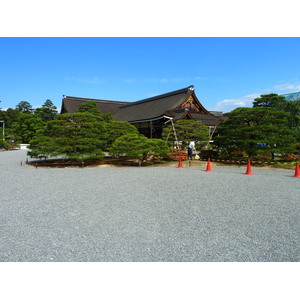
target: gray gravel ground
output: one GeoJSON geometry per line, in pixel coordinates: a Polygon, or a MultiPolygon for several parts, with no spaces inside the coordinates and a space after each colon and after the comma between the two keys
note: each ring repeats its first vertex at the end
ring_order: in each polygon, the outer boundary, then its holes
{"type": "Polygon", "coordinates": [[[181,169],[174,167],[71,168],[55,169],[20,166],[20,161],[26,159],[26,149],[8,152],[0,152],[0,181],[1,185],[0,214],[0,261],[5,262],[33,261],[44,262],[54,261],[77,262],[124,262],[151,262],[227,262],[268,262],[273,261],[298,262],[300,257],[300,213],[300,179],[292,177],[294,170],[252,168],[253,176],[244,175],[246,167],[213,167],[213,173],[204,172],[205,167],[188,167],[181,169]]]}

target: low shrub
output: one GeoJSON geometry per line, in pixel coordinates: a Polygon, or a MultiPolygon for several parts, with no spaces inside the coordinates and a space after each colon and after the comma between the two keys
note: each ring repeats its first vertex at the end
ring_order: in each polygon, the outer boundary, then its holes
{"type": "Polygon", "coordinates": [[[184,150],[174,149],[169,153],[169,157],[173,160],[180,160],[180,158],[183,160],[187,160],[188,156],[186,152],[184,150]]]}
{"type": "Polygon", "coordinates": [[[270,152],[260,152],[259,154],[258,152],[257,159],[265,161],[269,161],[268,160],[272,159],[272,156],[270,152]]]}
{"type": "Polygon", "coordinates": [[[210,149],[211,150],[201,150],[200,154],[200,158],[204,160],[207,160],[208,158],[213,159],[217,159],[219,156],[218,152],[214,150],[210,149]]]}
{"type": "Polygon", "coordinates": [[[287,153],[285,154],[280,158],[284,161],[294,161],[298,158],[297,157],[295,154],[291,153],[287,153]]]}
{"type": "Polygon", "coordinates": [[[296,149],[295,154],[300,155],[300,143],[296,143],[295,146],[296,149]]]}

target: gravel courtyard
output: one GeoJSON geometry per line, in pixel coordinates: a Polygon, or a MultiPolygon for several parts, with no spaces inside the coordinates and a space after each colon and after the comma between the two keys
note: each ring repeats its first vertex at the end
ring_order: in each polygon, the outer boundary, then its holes
{"type": "Polygon", "coordinates": [[[246,167],[213,167],[213,173],[204,172],[205,167],[187,167],[180,169],[175,167],[67,168],[35,168],[19,163],[26,160],[26,150],[0,152],[0,182],[1,186],[0,203],[0,262],[51,262],[181,262],[300,262],[300,179],[292,177],[294,170],[252,168],[253,176],[244,175],[246,167]]]}

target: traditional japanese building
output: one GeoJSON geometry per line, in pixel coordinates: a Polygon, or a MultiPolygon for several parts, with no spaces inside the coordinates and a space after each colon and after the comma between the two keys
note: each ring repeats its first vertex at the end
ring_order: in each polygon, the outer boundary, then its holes
{"type": "Polygon", "coordinates": [[[190,119],[203,122],[207,126],[209,127],[212,134],[223,119],[221,114],[217,115],[205,109],[198,99],[195,93],[194,86],[189,86],[189,87],[153,97],[133,102],[116,101],[64,96],[62,102],[61,113],[71,113],[76,112],[79,107],[79,105],[87,101],[94,101],[103,113],[112,112],[115,121],[127,121],[136,126],[139,132],[150,138],[160,138],[163,128],[171,122],[175,122],[182,119],[190,119]]]}

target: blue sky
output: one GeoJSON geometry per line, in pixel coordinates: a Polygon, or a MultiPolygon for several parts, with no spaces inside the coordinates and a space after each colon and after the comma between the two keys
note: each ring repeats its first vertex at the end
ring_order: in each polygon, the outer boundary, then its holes
{"type": "Polygon", "coordinates": [[[28,101],[35,107],[42,105],[49,98],[57,107],[61,106],[62,95],[112,100],[134,101],[194,85],[196,94],[201,103],[209,110],[229,111],[239,106],[251,106],[253,99],[259,95],[273,92],[279,94],[300,91],[300,62],[299,58],[300,38],[277,37],[271,38],[235,37],[229,38],[181,37],[91,37],[75,38],[1,37],[0,42],[0,108],[14,107],[21,101],[28,101]]]}

